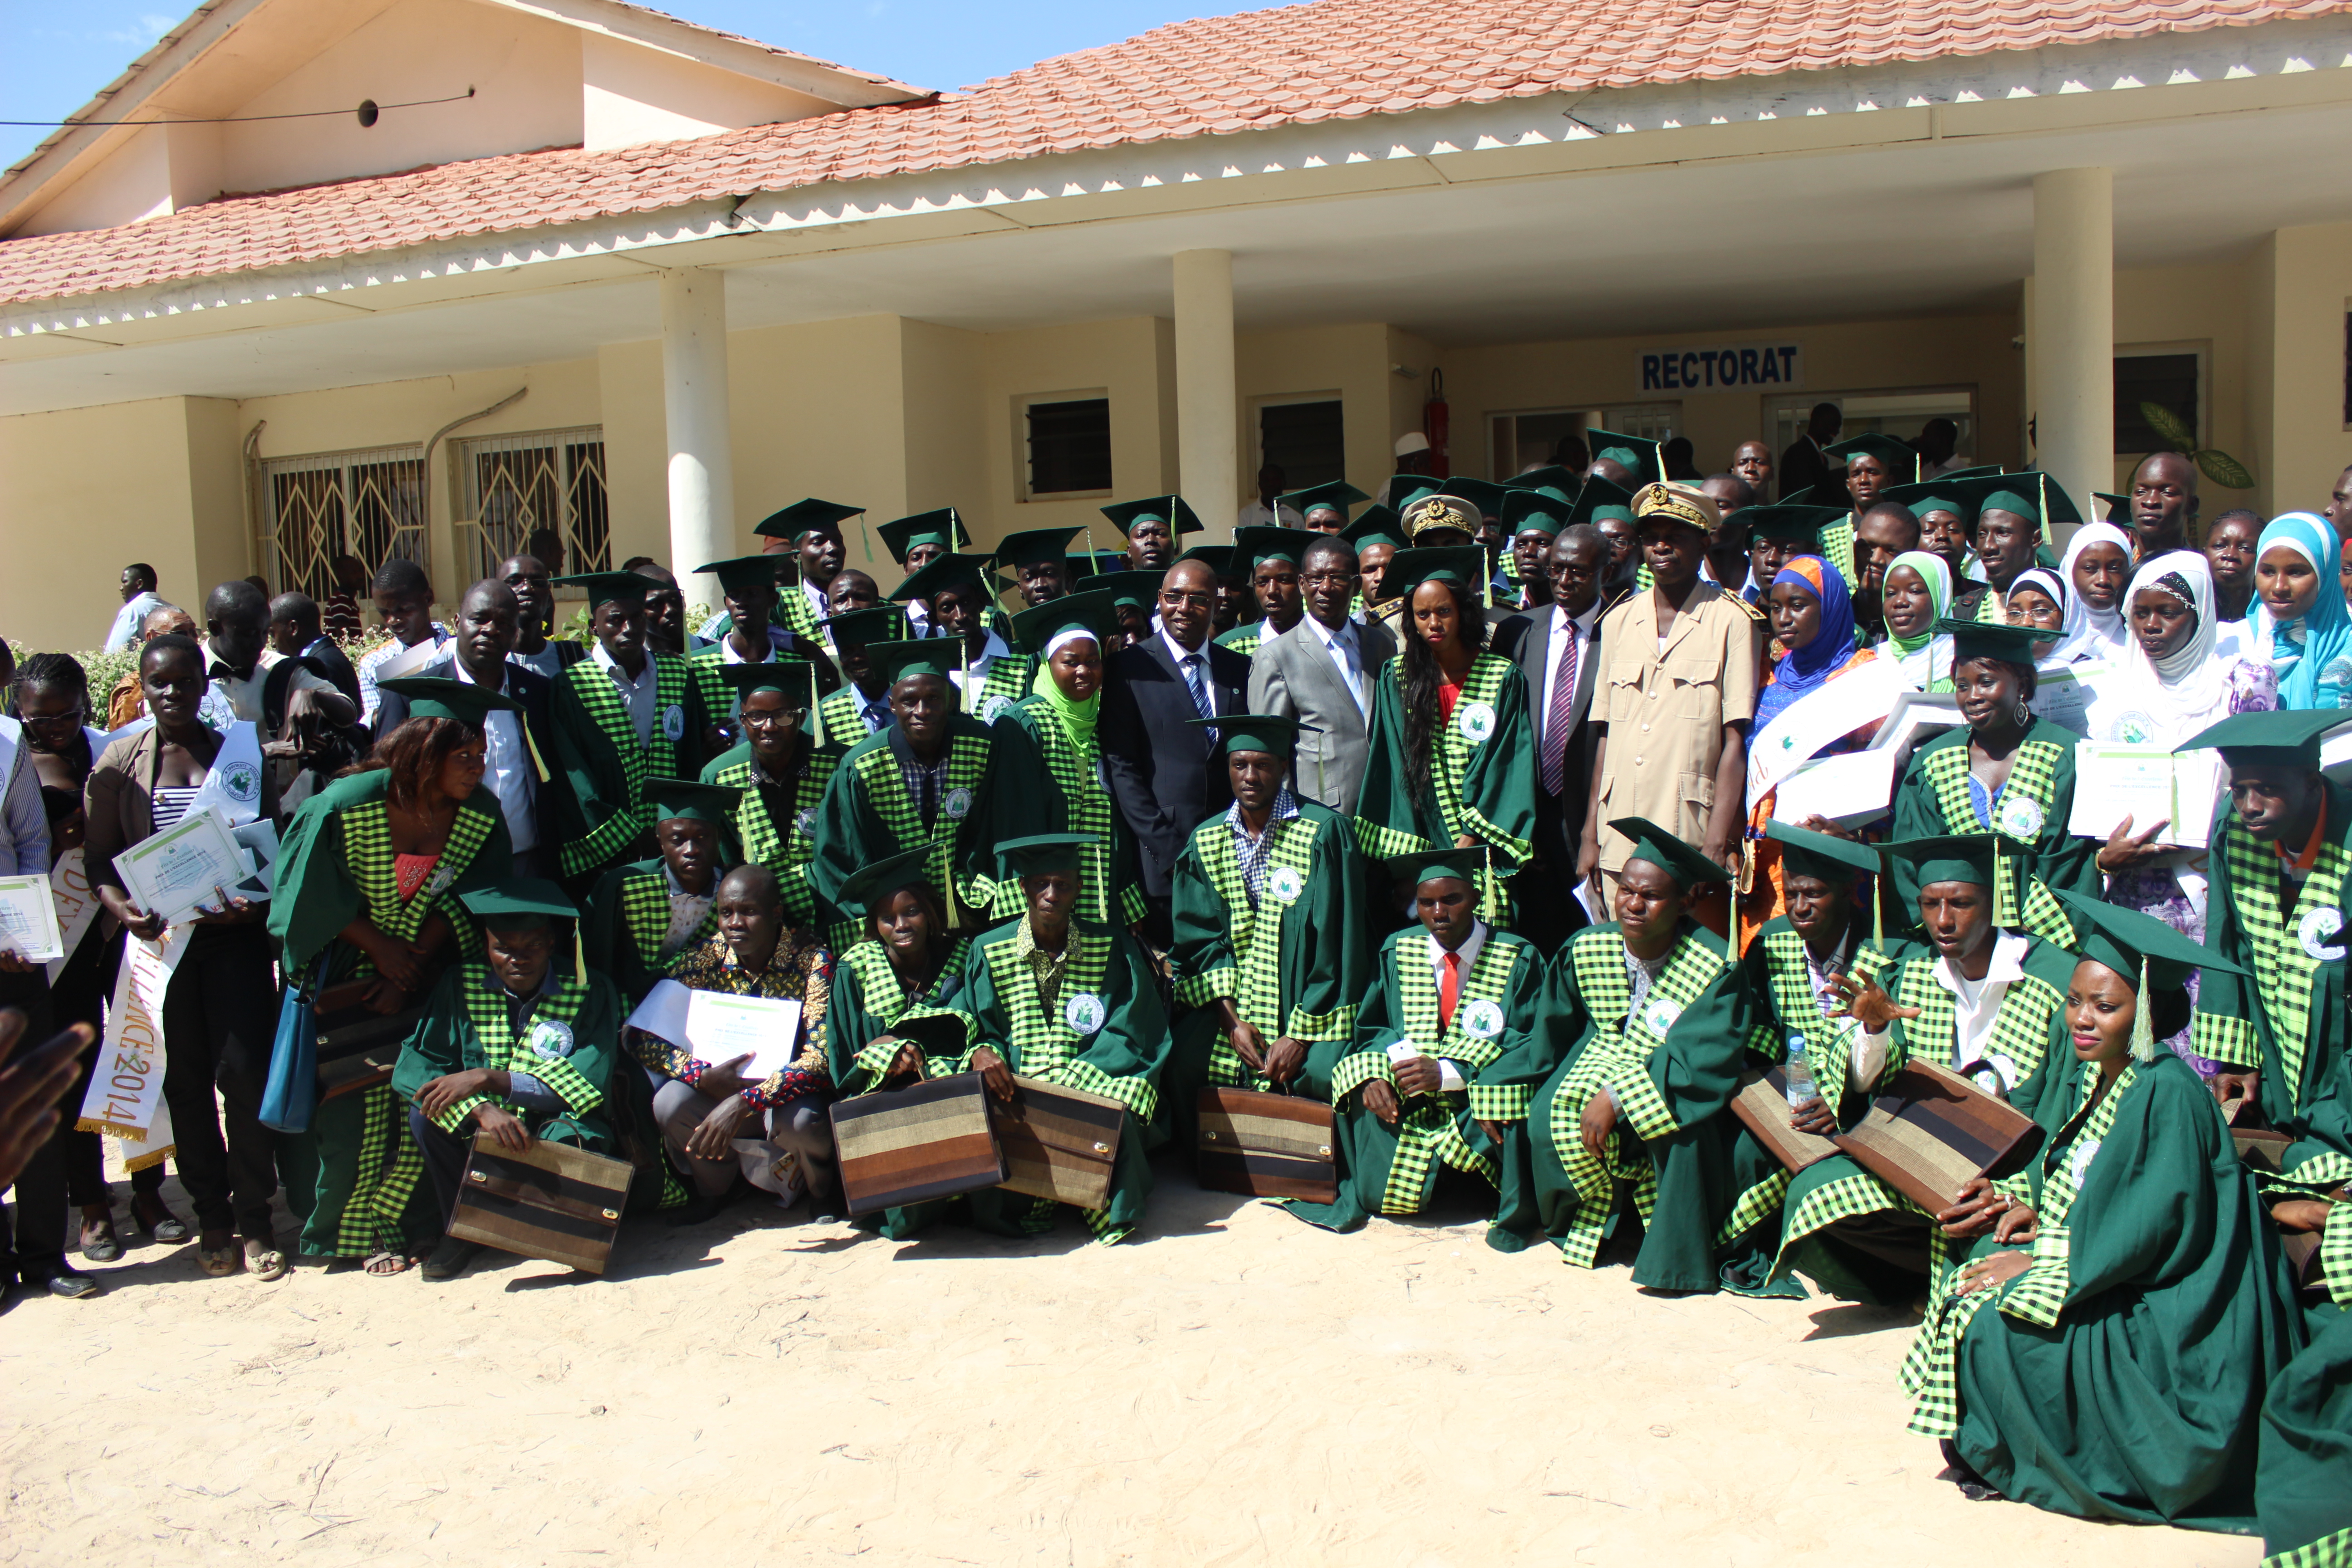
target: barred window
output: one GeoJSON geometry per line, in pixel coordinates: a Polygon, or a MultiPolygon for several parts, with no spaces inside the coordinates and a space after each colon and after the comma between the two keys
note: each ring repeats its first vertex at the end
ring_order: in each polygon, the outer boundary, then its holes
{"type": "Polygon", "coordinates": [[[414,445],[362,451],[268,459],[263,465],[265,573],[277,593],[299,591],[322,602],[338,585],[334,563],[342,555],[355,556],[369,578],[395,556],[429,567],[423,451],[414,445]]]}
{"type": "Polygon", "coordinates": [[[499,562],[521,552],[539,555],[556,575],[606,570],[611,566],[608,500],[601,426],[488,437],[458,442],[457,450],[462,500],[457,533],[469,572],[476,578],[493,575],[499,562]]]}

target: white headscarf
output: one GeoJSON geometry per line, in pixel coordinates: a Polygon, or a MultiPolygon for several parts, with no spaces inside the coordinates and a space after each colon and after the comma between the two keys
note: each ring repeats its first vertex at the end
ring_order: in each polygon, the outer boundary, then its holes
{"type": "Polygon", "coordinates": [[[2064,552],[2061,571],[2071,603],[2079,605],[2080,631],[2076,611],[2069,610],[2067,638],[2053,655],[2069,663],[2086,658],[2116,658],[2124,657],[2133,641],[2128,626],[2129,591],[2115,609],[2103,612],[2093,609],[2083,598],[2074,573],[2080,556],[2091,546],[2103,543],[2118,546],[2127,564],[2133,556],[2132,539],[2112,522],[2099,521],[2080,527],[2064,552]]]}
{"type": "Polygon", "coordinates": [[[2192,634],[2178,650],[2160,660],[2151,660],[2134,638],[2116,675],[2101,683],[2091,720],[2093,738],[2149,745],[2174,747],[2230,712],[2230,662],[2213,657],[2218,632],[2210,565],[2202,552],[2192,549],[2168,552],[2143,563],[2132,575],[2122,604],[2130,607],[2142,591],[2154,590],[2187,601],[2196,620],[2192,634]]]}
{"type": "Polygon", "coordinates": [[[2062,668],[2070,662],[2068,649],[2082,624],[2082,612],[2079,606],[2079,595],[2069,592],[2057,572],[2037,566],[2021,573],[2012,584],[2011,593],[2021,587],[2032,586],[2048,595],[2062,612],[2062,628],[2055,634],[2051,653],[2037,661],[2037,668],[2044,670],[2062,668]]]}

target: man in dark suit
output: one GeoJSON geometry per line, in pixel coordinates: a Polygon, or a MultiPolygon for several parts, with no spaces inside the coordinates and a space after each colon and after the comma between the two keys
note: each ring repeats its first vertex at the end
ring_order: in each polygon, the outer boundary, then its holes
{"type": "Polygon", "coordinates": [[[1537,746],[1537,825],[1532,858],[1512,884],[1522,933],[1549,955],[1591,919],[1574,896],[1574,869],[1588,803],[1597,731],[1586,721],[1592,708],[1604,605],[1601,589],[1608,566],[1608,543],[1596,528],[1580,522],[1559,531],[1544,561],[1553,603],[1513,616],[1496,630],[1493,651],[1515,660],[1525,679],[1537,746]]]}
{"type": "Polygon", "coordinates": [[[1114,799],[1139,846],[1147,906],[1146,935],[1163,947],[1170,939],[1169,903],[1174,864],[1198,824],[1231,805],[1230,778],[1215,762],[1219,746],[1214,732],[1191,723],[1195,719],[1244,711],[1250,660],[1209,640],[1219,583],[1209,563],[1188,558],[1170,567],[1157,599],[1161,629],[1110,657],[1098,728],[1099,747],[1114,799]]]}
{"type": "MultiPolygon", "coordinates": [[[[487,716],[488,764],[480,787],[496,795],[512,838],[517,876],[554,878],[556,834],[546,805],[549,793],[563,786],[560,772],[541,781],[538,759],[552,757],[551,681],[533,668],[509,660],[520,628],[521,605],[513,591],[496,578],[475,583],[462,600],[453,637],[440,657],[411,673],[415,677],[446,679],[500,691],[523,706],[522,715],[495,710],[487,716]]],[[[381,693],[373,731],[379,742],[409,716],[407,700],[396,692],[381,693]]]]}
{"type": "Polygon", "coordinates": [[[1782,453],[1778,472],[1778,498],[1784,502],[1800,499],[1803,492],[1837,471],[1822,448],[1837,439],[1843,422],[1842,411],[1836,404],[1822,402],[1811,410],[1807,429],[1782,453]]]}
{"type": "Polygon", "coordinates": [[[352,702],[355,712],[362,706],[357,674],[338,642],[322,633],[320,606],[308,595],[290,591],[269,601],[268,635],[269,647],[282,657],[305,658],[310,668],[352,702]]]}

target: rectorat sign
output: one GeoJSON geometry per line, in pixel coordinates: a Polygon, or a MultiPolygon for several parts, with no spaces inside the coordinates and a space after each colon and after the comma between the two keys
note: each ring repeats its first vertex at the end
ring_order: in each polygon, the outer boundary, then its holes
{"type": "Polygon", "coordinates": [[[1709,391],[1760,388],[1794,389],[1802,385],[1804,369],[1801,345],[1792,342],[1708,345],[1647,352],[1639,354],[1639,383],[1642,393],[1709,391]]]}

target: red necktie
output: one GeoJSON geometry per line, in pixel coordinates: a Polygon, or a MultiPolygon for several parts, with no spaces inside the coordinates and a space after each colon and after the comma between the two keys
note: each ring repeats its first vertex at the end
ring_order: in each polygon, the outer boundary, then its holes
{"type": "Polygon", "coordinates": [[[1439,1006],[1439,1023],[1441,1032],[1448,1028],[1458,1001],[1460,986],[1460,958],[1458,952],[1447,952],[1443,954],[1443,973],[1440,985],[1439,1006]]]}

